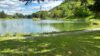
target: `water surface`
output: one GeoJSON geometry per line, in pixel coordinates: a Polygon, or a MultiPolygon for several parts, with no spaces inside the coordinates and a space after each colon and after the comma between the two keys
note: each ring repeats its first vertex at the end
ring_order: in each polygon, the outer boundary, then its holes
{"type": "Polygon", "coordinates": [[[0,20],[0,34],[4,34],[9,33],[13,34],[18,33],[26,34],[35,33],[52,32],[67,31],[75,30],[79,30],[84,29],[89,26],[89,24],[84,22],[77,22],[79,23],[71,21],[56,20],[48,20],[34,21],[31,19],[14,19],[12,20],[0,20]]]}

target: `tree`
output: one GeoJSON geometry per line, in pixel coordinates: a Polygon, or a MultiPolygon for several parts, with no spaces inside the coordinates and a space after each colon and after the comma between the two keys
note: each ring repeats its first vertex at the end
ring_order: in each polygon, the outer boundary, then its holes
{"type": "Polygon", "coordinates": [[[100,16],[100,0],[93,0],[95,1],[93,5],[88,6],[89,9],[94,12],[96,17],[100,16]]]}
{"type": "Polygon", "coordinates": [[[17,13],[12,17],[17,18],[23,18],[24,17],[23,14],[17,13]]]}
{"type": "Polygon", "coordinates": [[[6,18],[7,16],[8,15],[4,13],[6,12],[2,11],[0,13],[0,18],[6,18]]]}
{"type": "Polygon", "coordinates": [[[33,15],[31,16],[38,18],[38,17],[44,19],[48,17],[48,12],[46,11],[40,11],[36,13],[31,14],[33,15]]]}
{"type": "MultiPolygon", "coordinates": [[[[38,3],[46,1],[44,0],[18,0],[21,1],[26,2],[26,4],[24,5],[26,5],[32,2],[33,1],[37,1],[38,3]]],[[[58,0],[47,0],[50,1],[60,1],[58,0]]]]}
{"type": "Polygon", "coordinates": [[[36,13],[32,13],[32,17],[37,18],[40,16],[36,13]]]}
{"type": "Polygon", "coordinates": [[[86,5],[88,3],[87,0],[79,0],[81,1],[81,5],[86,5]]]}
{"type": "Polygon", "coordinates": [[[58,18],[62,17],[62,11],[60,10],[53,10],[50,14],[52,18],[58,18]]]}
{"type": "Polygon", "coordinates": [[[18,0],[21,1],[25,2],[26,1],[26,4],[24,5],[26,5],[32,2],[33,1],[37,1],[39,4],[41,1],[44,2],[46,0],[18,0]]]}

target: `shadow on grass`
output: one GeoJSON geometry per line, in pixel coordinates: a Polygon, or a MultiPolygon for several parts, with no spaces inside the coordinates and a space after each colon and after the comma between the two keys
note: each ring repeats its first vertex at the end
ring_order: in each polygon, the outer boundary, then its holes
{"type": "Polygon", "coordinates": [[[89,33],[85,33],[74,35],[70,35],[56,36],[57,37],[50,36],[49,38],[45,37],[30,39],[21,39],[19,40],[15,39],[17,40],[12,40],[0,41],[0,56],[2,55],[3,56],[100,56],[100,34],[99,34],[100,32],[91,32],[89,33]]]}

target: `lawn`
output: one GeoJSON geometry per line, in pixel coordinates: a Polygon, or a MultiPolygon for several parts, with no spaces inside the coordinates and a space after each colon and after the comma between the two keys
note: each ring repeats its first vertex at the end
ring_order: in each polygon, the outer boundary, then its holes
{"type": "Polygon", "coordinates": [[[93,32],[86,33],[76,34],[63,35],[63,36],[61,35],[57,36],[53,37],[55,36],[43,37],[34,37],[30,38],[24,37],[0,37],[0,56],[100,56],[100,31],[97,31],[93,32]]]}

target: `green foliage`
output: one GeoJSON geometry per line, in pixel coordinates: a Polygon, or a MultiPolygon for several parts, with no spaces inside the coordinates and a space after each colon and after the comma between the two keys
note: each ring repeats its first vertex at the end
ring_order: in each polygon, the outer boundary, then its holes
{"type": "Polygon", "coordinates": [[[15,18],[23,18],[24,17],[23,14],[17,13],[16,14],[12,16],[15,18]]]}
{"type": "Polygon", "coordinates": [[[53,10],[50,14],[51,17],[54,18],[61,18],[62,12],[61,10],[53,10]]]}
{"type": "Polygon", "coordinates": [[[1,11],[0,14],[0,18],[6,18],[7,16],[4,11],[1,11]]]}
{"type": "MultiPolygon", "coordinates": [[[[69,1],[65,0],[61,5],[55,8],[50,11],[52,16],[53,16],[55,17],[51,17],[53,18],[57,17],[58,18],[65,18],[74,17],[72,18],[76,17],[79,18],[77,17],[81,18],[85,17],[84,18],[88,17],[92,15],[94,15],[94,13],[93,13],[88,9],[91,9],[87,7],[90,5],[92,5],[96,3],[97,2],[95,2],[92,0],[69,0],[71,1],[67,0],[69,1]],[[54,12],[58,11],[60,10],[61,12],[56,13],[54,12]],[[59,16],[55,16],[55,15],[59,14],[59,16]],[[55,13],[56,14],[52,14],[54,13],[55,13]]],[[[95,13],[98,14],[97,16],[99,16],[99,14],[100,13],[95,13]]],[[[94,6],[93,10],[95,8],[94,6]]],[[[96,1],[97,0],[95,0],[95,1],[96,1]]],[[[99,9],[98,8],[98,10],[99,10],[99,9]]]]}
{"type": "Polygon", "coordinates": [[[45,19],[48,17],[48,12],[46,11],[40,11],[35,13],[34,12],[31,16],[34,18],[38,18],[45,19]]]}
{"type": "Polygon", "coordinates": [[[0,18],[3,19],[7,19],[18,18],[23,18],[25,16],[23,14],[17,13],[13,15],[9,15],[3,11],[1,11],[0,14],[0,18]]]}
{"type": "Polygon", "coordinates": [[[75,17],[87,17],[91,15],[91,13],[88,8],[80,7],[79,7],[75,9],[74,14],[75,17]]]}

